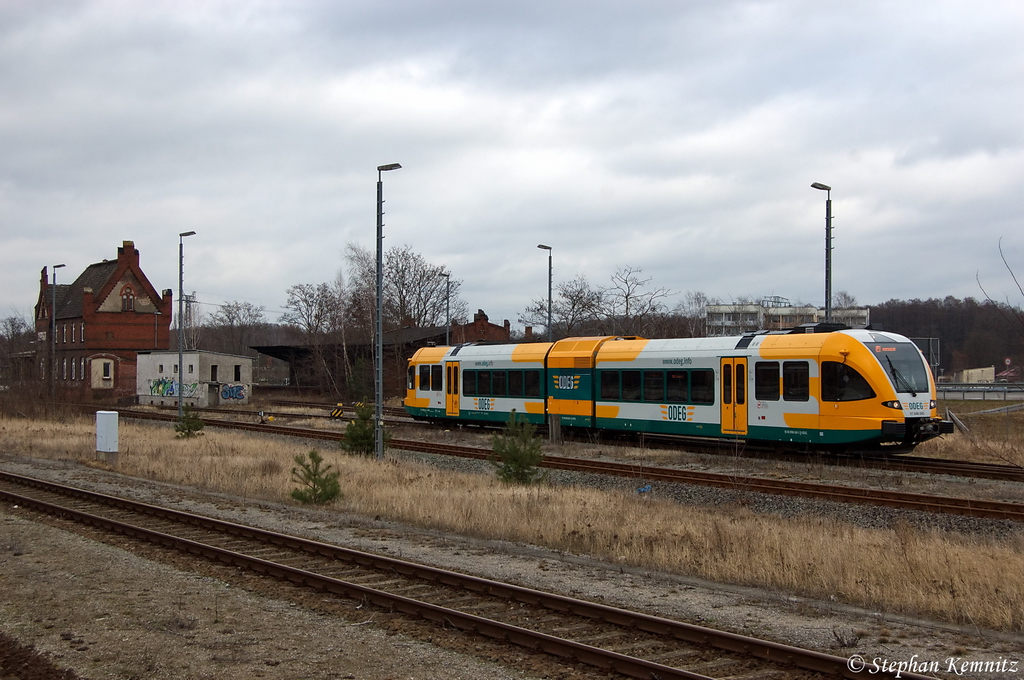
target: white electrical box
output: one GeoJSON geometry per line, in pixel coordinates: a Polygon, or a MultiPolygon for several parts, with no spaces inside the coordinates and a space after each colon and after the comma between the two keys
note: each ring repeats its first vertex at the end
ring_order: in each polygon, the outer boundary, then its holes
{"type": "Polygon", "coordinates": [[[114,411],[98,411],[96,414],[96,450],[100,453],[117,453],[119,445],[118,428],[118,412],[114,411]]]}

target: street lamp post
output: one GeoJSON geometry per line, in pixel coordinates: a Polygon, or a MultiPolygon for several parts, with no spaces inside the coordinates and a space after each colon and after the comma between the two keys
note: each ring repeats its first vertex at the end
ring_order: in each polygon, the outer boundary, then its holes
{"type": "Polygon", "coordinates": [[[52,266],[52,279],[51,290],[52,294],[51,309],[51,336],[52,356],[50,381],[51,391],[51,399],[55,399],[55,385],[57,369],[56,343],[56,270],[65,267],[65,264],[56,264],[52,266]]]}
{"type": "Polygon", "coordinates": [[[178,422],[183,421],[183,347],[184,336],[183,329],[183,239],[196,234],[195,230],[186,232],[179,233],[179,292],[178,299],[179,303],[178,316],[178,357],[179,361],[178,366],[178,422]]]}
{"type": "Polygon", "coordinates": [[[548,288],[547,332],[547,338],[549,342],[553,341],[552,322],[552,247],[544,244],[539,244],[536,248],[548,251],[549,265],[548,288]]]}
{"type": "Polygon", "coordinates": [[[397,163],[378,166],[377,201],[376,269],[376,313],[375,336],[375,427],[374,432],[375,458],[382,461],[384,452],[383,411],[383,245],[383,195],[382,172],[400,169],[401,165],[397,163]]]}
{"type": "Polygon", "coordinates": [[[810,186],[815,189],[822,190],[827,192],[826,208],[826,222],[825,227],[826,231],[825,242],[825,322],[831,322],[832,318],[831,252],[832,248],[831,242],[832,238],[831,233],[831,200],[830,195],[831,187],[818,182],[815,182],[810,186]]]}
{"type": "Polygon", "coordinates": [[[450,306],[450,272],[443,272],[439,275],[446,279],[446,346],[450,346],[450,329],[451,325],[450,306]]]}

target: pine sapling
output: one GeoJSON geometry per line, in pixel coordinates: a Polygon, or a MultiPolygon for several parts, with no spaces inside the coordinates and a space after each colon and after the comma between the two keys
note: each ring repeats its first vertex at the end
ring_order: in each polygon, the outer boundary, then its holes
{"type": "Polygon", "coordinates": [[[542,441],[534,436],[536,427],[524,417],[518,417],[513,409],[502,433],[494,435],[492,439],[492,454],[489,461],[495,466],[497,476],[500,480],[507,483],[527,485],[544,481],[549,472],[538,469],[544,458],[542,450],[542,441]]]}
{"type": "MultiPolygon", "coordinates": [[[[375,454],[375,446],[374,405],[364,402],[357,402],[354,406],[356,419],[348,423],[345,430],[344,439],[338,444],[342,449],[351,453],[369,456],[375,454]]],[[[386,428],[383,432],[385,447],[391,436],[386,428]]]]}
{"type": "Polygon", "coordinates": [[[183,413],[182,417],[175,425],[175,429],[179,438],[189,438],[200,435],[204,427],[204,423],[198,414],[193,410],[191,405],[186,404],[183,409],[183,413]]]}
{"type": "Polygon", "coordinates": [[[332,465],[323,466],[323,457],[314,449],[308,453],[308,462],[305,455],[296,455],[294,459],[298,467],[292,467],[292,481],[302,484],[302,488],[293,490],[291,496],[302,503],[325,504],[341,496],[340,485],[338,481],[339,471],[331,471],[332,465]]]}

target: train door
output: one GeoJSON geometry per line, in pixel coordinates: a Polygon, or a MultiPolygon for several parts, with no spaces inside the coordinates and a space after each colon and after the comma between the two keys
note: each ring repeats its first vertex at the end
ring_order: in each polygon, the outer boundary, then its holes
{"type": "Polygon", "coordinates": [[[728,357],[721,359],[721,427],[723,434],[747,435],[748,402],[747,393],[747,357],[728,357]]]}
{"type": "Polygon", "coordinates": [[[460,377],[459,362],[445,362],[446,408],[446,415],[456,417],[460,414],[460,401],[459,397],[461,377],[460,377]]]}

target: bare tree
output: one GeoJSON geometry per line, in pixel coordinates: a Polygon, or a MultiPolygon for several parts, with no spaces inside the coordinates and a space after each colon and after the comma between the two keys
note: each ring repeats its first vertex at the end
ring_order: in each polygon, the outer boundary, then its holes
{"type": "MultiPolygon", "coordinates": [[[[407,245],[386,250],[383,259],[383,325],[386,330],[408,326],[440,326],[446,323],[447,311],[450,307],[452,318],[466,318],[468,309],[460,296],[462,281],[451,277],[445,266],[433,265],[407,245]]],[[[370,336],[376,309],[376,254],[350,242],[346,248],[346,259],[349,264],[349,281],[348,294],[349,318],[370,336]]]]}
{"type": "Polygon", "coordinates": [[[707,333],[707,305],[718,304],[718,300],[710,297],[700,291],[687,291],[684,295],[683,300],[673,309],[673,313],[679,320],[678,332],[674,334],[678,337],[705,337],[707,333]]]}
{"type": "MultiPolygon", "coordinates": [[[[22,352],[26,352],[31,348],[34,333],[32,328],[23,316],[14,313],[0,321],[0,385],[9,385],[17,380],[28,378],[28,375],[22,376],[17,375],[15,369],[15,355],[22,352]]],[[[28,367],[34,366],[34,362],[29,362],[28,367]]]]}
{"type": "Polygon", "coordinates": [[[19,315],[15,314],[0,320],[0,340],[3,344],[4,349],[10,351],[20,351],[26,348],[32,337],[32,329],[27,320],[19,315]]]}
{"type": "Polygon", "coordinates": [[[348,297],[346,284],[343,271],[339,270],[332,284],[332,294],[338,300],[333,325],[340,338],[342,350],[342,362],[344,369],[346,386],[351,386],[353,382],[352,367],[348,351],[347,316],[347,308],[346,301],[348,297]]]}
{"type": "Polygon", "coordinates": [[[232,301],[224,304],[208,318],[208,336],[211,340],[216,338],[220,347],[229,353],[241,355],[252,355],[256,353],[248,348],[253,343],[256,333],[266,325],[265,307],[242,301],[232,301]]]}
{"type": "Polygon", "coordinates": [[[339,386],[336,377],[326,361],[325,347],[330,335],[342,317],[339,291],[326,282],[318,284],[299,284],[291,286],[288,290],[288,299],[285,306],[287,310],[281,317],[282,322],[296,327],[300,330],[311,353],[312,371],[317,377],[321,390],[329,390],[333,393],[339,393],[339,386]]]}
{"type": "Polygon", "coordinates": [[[835,309],[854,309],[858,307],[858,303],[856,297],[846,291],[838,291],[833,296],[832,307],[835,309]]]}
{"type": "Polygon", "coordinates": [[[330,329],[337,310],[338,302],[329,284],[321,283],[319,284],[299,284],[291,286],[287,291],[288,298],[285,306],[287,310],[281,317],[282,322],[295,326],[301,330],[308,340],[323,340],[330,329]]]}
{"type": "Polygon", "coordinates": [[[611,277],[612,285],[602,290],[604,306],[604,315],[609,333],[619,335],[648,335],[650,324],[666,310],[662,300],[673,294],[668,288],[658,288],[651,290],[644,290],[653,278],[641,278],[642,269],[627,266],[619,269],[611,277]]]}
{"type": "MultiPolygon", "coordinates": [[[[1014,330],[1019,339],[1024,338],[1024,315],[1019,306],[1010,306],[1008,297],[1005,306],[1006,310],[1002,312],[1003,317],[1014,330]]],[[[1014,271],[1010,266],[1002,249],[1002,237],[998,242],[998,248],[1002,262],[1019,292],[1024,296],[1024,290],[1014,271]]],[[[981,283],[980,279],[980,275],[976,274],[976,280],[986,299],[990,303],[998,305],[989,295],[981,283]]]]}
{"type": "MultiPolygon", "coordinates": [[[[602,292],[593,289],[584,275],[578,275],[570,281],[560,283],[555,287],[551,308],[552,324],[551,337],[556,338],[570,337],[599,332],[600,318],[602,307],[602,292]]],[[[548,300],[545,298],[533,300],[518,321],[531,326],[543,326],[547,329],[548,319],[548,300]]]]}

